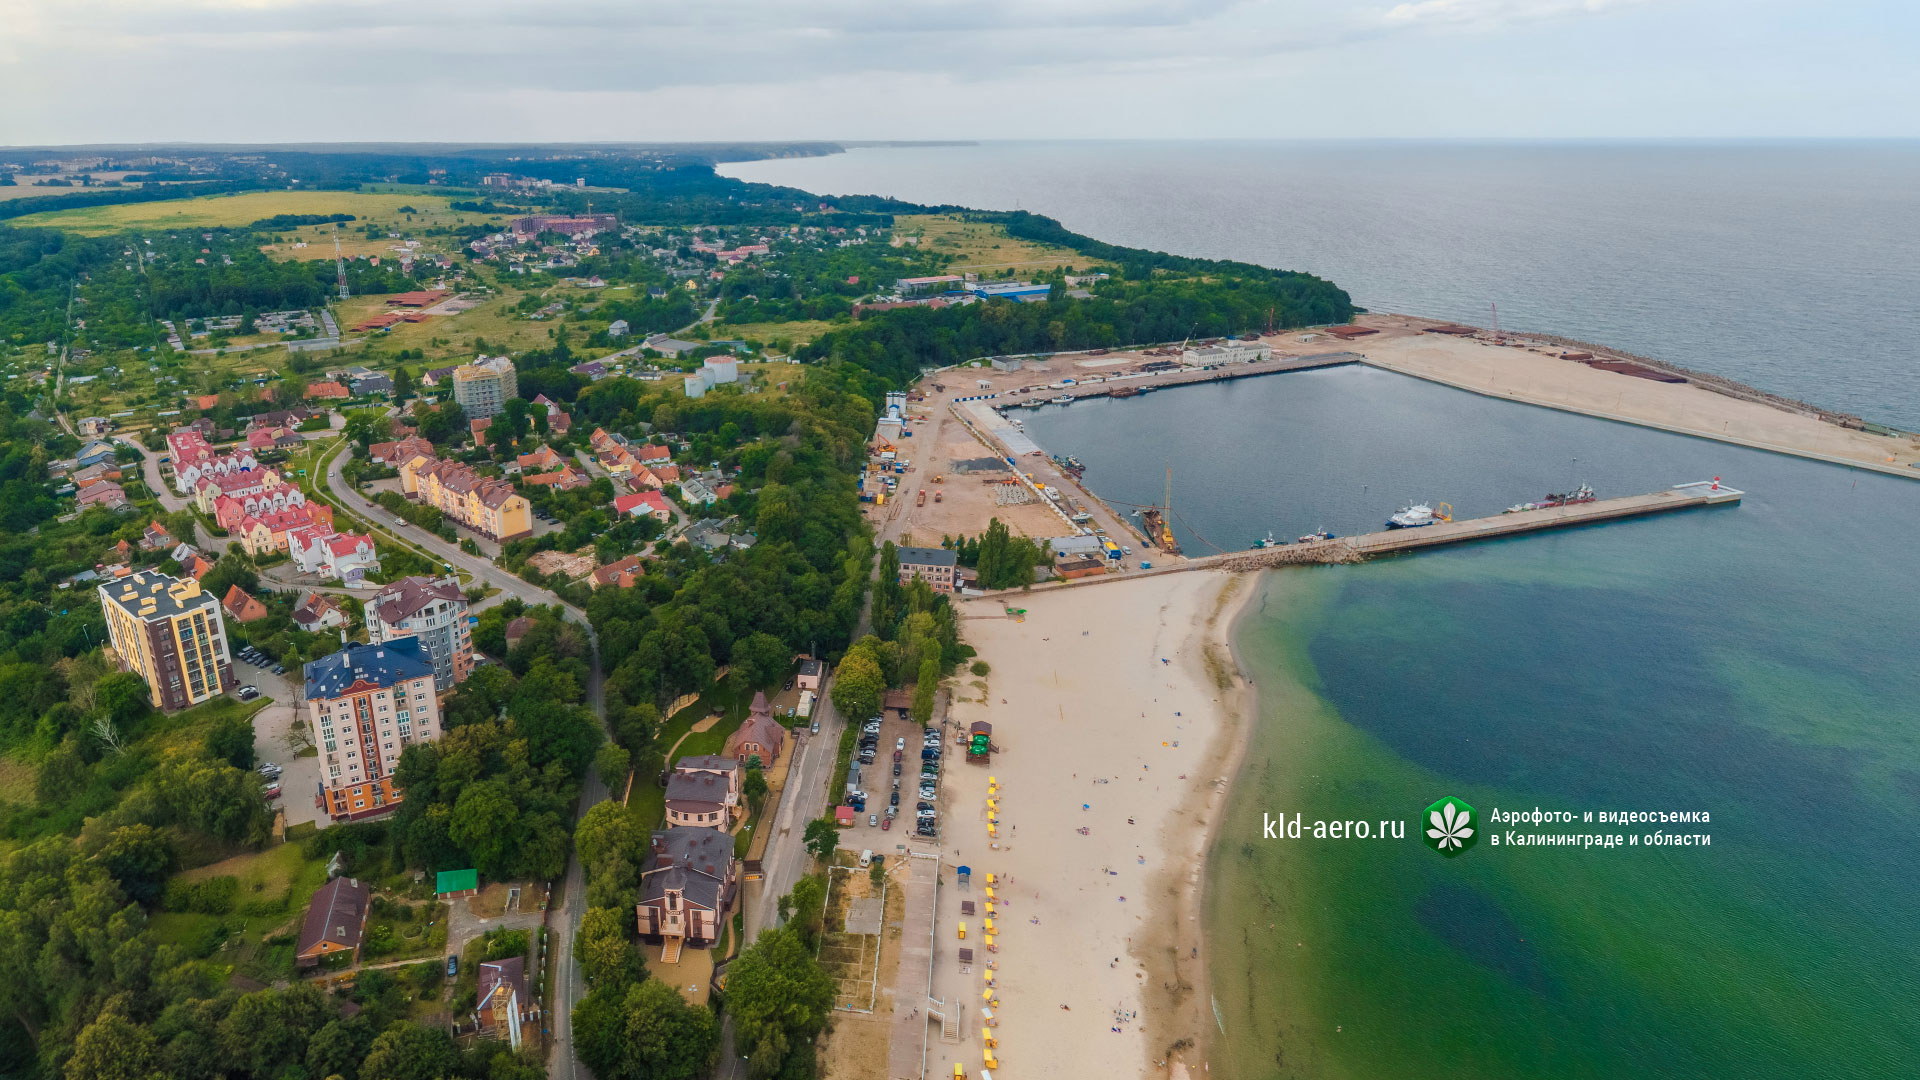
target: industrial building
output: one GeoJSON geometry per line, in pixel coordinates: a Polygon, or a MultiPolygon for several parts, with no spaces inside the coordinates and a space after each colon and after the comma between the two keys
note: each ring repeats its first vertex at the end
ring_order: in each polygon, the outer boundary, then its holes
{"type": "Polygon", "coordinates": [[[207,701],[235,685],[219,601],[192,579],[179,579],[147,569],[97,588],[114,654],[122,669],[141,676],[148,683],[152,705],[171,712],[207,701]]]}

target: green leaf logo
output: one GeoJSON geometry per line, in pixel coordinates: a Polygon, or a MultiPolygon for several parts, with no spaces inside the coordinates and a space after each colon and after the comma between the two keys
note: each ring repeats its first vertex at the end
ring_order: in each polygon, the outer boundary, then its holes
{"type": "Polygon", "coordinates": [[[1430,848],[1449,858],[1456,857],[1474,846],[1478,839],[1474,807],[1457,798],[1449,796],[1430,805],[1425,811],[1422,832],[1423,840],[1430,848]]]}

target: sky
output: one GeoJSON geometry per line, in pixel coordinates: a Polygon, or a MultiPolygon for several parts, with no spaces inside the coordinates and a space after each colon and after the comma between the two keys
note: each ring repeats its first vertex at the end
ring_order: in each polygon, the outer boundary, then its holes
{"type": "Polygon", "coordinates": [[[645,141],[1068,138],[1710,138],[1920,137],[1920,0],[362,0],[0,0],[0,145],[169,142],[442,141],[645,141]]]}

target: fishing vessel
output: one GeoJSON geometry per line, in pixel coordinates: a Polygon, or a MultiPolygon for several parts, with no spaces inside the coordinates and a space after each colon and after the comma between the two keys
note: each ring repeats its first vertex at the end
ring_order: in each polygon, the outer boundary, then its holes
{"type": "Polygon", "coordinates": [[[1018,408],[1035,409],[1043,407],[1046,403],[1038,399],[1031,399],[1020,402],[1018,408]]]}
{"type": "Polygon", "coordinates": [[[1298,537],[1296,543],[1303,544],[1309,544],[1332,539],[1336,536],[1322,527],[1314,532],[1298,537]]]}
{"type": "Polygon", "coordinates": [[[1514,513],[1587,503],[1597,501],[1597,495],[1589,485],[1583,483],[1574,491],[1563,494],[1550,494],[1542,501],[1517,504],[1506,509],[1503,513],[1514,513]]]}
{"type": "Polygon", "coordinates": [[[1252,549],[1263,549],[1277,546],[1277,542],[1272,532],[1270,531],[1264,538],[1256,539],[1252,545],[1252,549]]]}
{"type": "Polygon", "coordinates": [[[1054,397],[1050,400],[1052,404],[1063,405],[1068,405],[1073,403],[1075,399],[1073,395],[1066,394],[1062,394],[1054,397]]]}

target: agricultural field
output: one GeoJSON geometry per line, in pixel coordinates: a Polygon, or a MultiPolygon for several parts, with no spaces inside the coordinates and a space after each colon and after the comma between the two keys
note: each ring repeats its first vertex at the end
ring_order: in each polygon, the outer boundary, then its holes
{"type": "Polygon", "coordinates": [[[953,215],[902,215],[895,218],[894,236],[903,242],[916,241],[919,250],[952,257],[953,261],[946,269],[953,273],[976,272],[987,274],[1004,270],[1021,271],[1049,270],[1060,265],[1080,269],[1096,265],[1098,261],[1064,248],[1013,238],[1000,225],[965,221],[953,215]]]}
{"type": "MultiPolygon", "coordinates": [[[[86,235],[102,235],[135,230],[159,231],[188,228],[244,227],[255,221],[283,214],[351,214],[358,218],[342,234],[368,221],[418,231],[428,227],[503,221],[502,216],[453,212],[446,196],[416,194],[308,191],[253,192],[177,200],[77,208],[24,216],[14,221],[17,226],[51,227],[86,235]],[[410,206],[415,210],[410,223],[401,208],[410,206]]],[[[333,233],[331,225],[291,230],[286,235],[310,233],[317,237],[333,233]]],[[[326,257],[331,257],[331,243],[328,239],[326,257]]],[[[69,189],[39,189],[58,193],[69,189]]]]}

